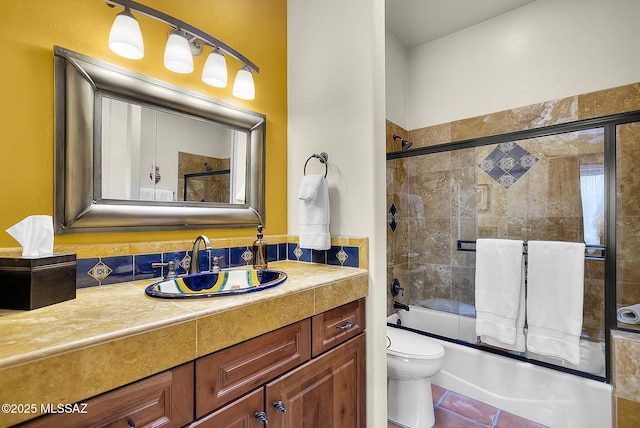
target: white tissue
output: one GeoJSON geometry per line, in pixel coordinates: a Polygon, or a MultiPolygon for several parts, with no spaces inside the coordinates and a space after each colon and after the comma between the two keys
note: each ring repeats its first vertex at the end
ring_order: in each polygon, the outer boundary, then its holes
{"type": "Polygon", "coordinates": [[[52,255],[53,251],[54,236],[53,231],[53,220],[51,216],[45,215],[33,215],[27,217],[18,223],[12,226],[5,231],[19,242],[23,249],[22,257],[36,257],[52,255]]]}

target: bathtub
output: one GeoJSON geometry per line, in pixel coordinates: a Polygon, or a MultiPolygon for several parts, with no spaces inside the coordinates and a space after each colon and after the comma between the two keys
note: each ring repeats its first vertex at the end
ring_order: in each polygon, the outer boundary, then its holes
{"type": "MultiPolygon", "coordinates": [[[[432,383],[491,405],[500,409],[554,428],[606,428],[612,425],[612,386],[602,382],[586,378],[470,347],[433,338],[446,348],[442,371],[432,378],[432,383]]],[[[475,319],[410,305],[410,312],[398,311],[403,326],[417,330],[427,330],[424,326],[429,326],[427,331],[443,336],[458,337],[470,343],[475,343],[475,319]]],[[[388,323],[396,324],[399,315],[395,314],[387,318],[388,323]]]]}

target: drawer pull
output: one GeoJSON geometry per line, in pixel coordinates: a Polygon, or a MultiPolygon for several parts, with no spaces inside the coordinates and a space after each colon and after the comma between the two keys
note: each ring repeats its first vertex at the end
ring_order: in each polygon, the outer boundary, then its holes
{"type": "Polygon", "coordinates": [[[353,323],[351,321],[347,321],[344,325],[339,325],[335,327],[342,330],[347,330],[353,327],[353,323]]]}
{"type": "Polygon", "coordinates": [[[256,421],[260,424],[267,425],[268,422],[266,413],[261,411],[255,413],[255,417],[256,421]]]}
{"type": "Polygon", "coordinates": [[[130,420],[127,420],[127,422],[129,426],[129,428],[136,428],[136,426],[133,420],[132,419],[128,419],[130,420]]]}
{"type": "Polygon", "coordinates": [[[281,401],[277,401],[273,403],[273,406],[278,413],[286,413],[286,408],[283,402],[281,401]]]}

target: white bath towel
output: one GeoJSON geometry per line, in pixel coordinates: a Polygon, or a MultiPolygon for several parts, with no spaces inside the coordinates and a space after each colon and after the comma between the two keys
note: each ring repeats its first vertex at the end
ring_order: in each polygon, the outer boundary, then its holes
{"type": "Polygon", "coordinates": [[[328,186],[326,179],[323,175],[304,175],[299,193],[300,205],[300,239],[299,246],[303,248],[319,250],[326,250],[331,248],[331,239],[329,231],[330,217],[330,212],[328,186]]]}
{"type": "Polygon", "coordinates": [[[495,346],[518,351],[525,351],[524,325],[525,321],[525,301],[524,278],[523,241],[519,240],[495,239],[477,239],[476,244],[475,301],[476,309],[476,332],[482,342],[495,346]]]}
{"type": "Polygon", "coordinates": [[[640,303],[634,305],[622,307],[617,310],[617,321],[628,324],[640,324],[640,303]]]}
{"type": "Polygon", "coordinates": [[[580,336],[582,331],[584,288],[584,266],[585,244],[555,241],[529,241],[528,248],[527,316],[528,322],[527,345],[528,350],[540,354],[562,358],[574,364],[580,364],[580,336]]]}

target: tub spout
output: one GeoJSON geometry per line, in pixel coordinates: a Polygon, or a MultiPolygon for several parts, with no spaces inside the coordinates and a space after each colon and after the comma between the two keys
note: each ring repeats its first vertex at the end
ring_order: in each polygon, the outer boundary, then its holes
{"type": "Polygon", "coordinates": [[[400,309],[404,310],[409,311],[410,309],[408,305],[395,301],[394,301],[393,305],[395,309],[400,309]]]}

